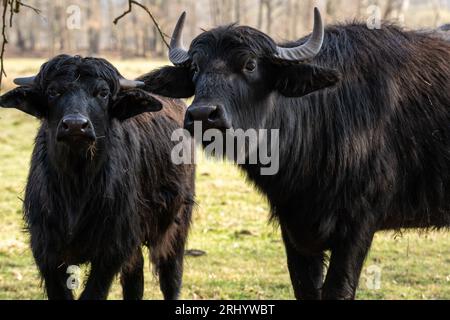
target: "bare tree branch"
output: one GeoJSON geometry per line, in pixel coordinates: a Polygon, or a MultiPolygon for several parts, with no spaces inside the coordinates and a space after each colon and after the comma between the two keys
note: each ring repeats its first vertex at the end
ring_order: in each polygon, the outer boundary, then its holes
{"type": "Polygon", "coordinates": [[[7,21],[7,17],[6,17],[8,9],[8,5],[11,4],[9,0],[3,0],[3,4],[2,23],[2,37],[3,39],[1,47],[0,58],[0,86],[4,75],[6,78],[6,73],[4,67],[4,55],[6,46],[8,42],[6,34],[7,21]]]}
{"type": "Polygon", "coordinates": [[[2,40],[0,52],[0,89],[1,85],[4,75],[6,78],[6,72],[4,66],[4,57],[8,41],[6,32],[8,21],[9,18],[9,27],[12,27],[13,23],[13,16],[20,12],[20,7],[25,7],[33,10],[36,14],[40,15],[41,11],[40,10],[22,2],[19,0],[3,0],[2,23],[1,28],[1,32],[2,40]],[[8,9],[9,11],[9,17],[8,14],[8,9]]]}
{"type": "Polygon", "coordinates": [[[24,7],[32,10],[38,15],[42,14],[41,13],[41,10],[30,5],[26,4],[19,0],[17,0],[15,1],[16,5],[15,10],[14,8],[15,13],[19,13],[19,9],[20,7],[24,7]]]}
{"type": "Polygon", "coordinates": [[[121,14],[121,15],[114,19],[113,23],[117,26],[118,21],[128,14],[132,11],[132,6],[133,4],[143,9],[149,15],[157,29],[164,43],[167,47],[167,48],[171,48],[166,40],[166,37],[169,38],[171,37],[169,36],[163,32],[157,21],[149,9],[144,5],[136,1],[132,0],[128,0],[128,9],[121,14]]]}

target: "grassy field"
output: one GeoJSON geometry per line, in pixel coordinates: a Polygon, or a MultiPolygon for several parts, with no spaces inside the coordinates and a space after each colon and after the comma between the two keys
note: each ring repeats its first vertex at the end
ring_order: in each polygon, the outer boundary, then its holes
{"type": "MultiPolygon", "coordinates": [[[[204,160],[198,165],[197,200],[199,205],[194,216],[194,222],[188,248],[206,251],[207,255],[200,257],[186,257],[183,299],[292,299],[293,295],[285,261],[285,255],[278,228],[268,224],[268,207],[265,199],[254,191],[245,181],[244,177],[230,164],[209,162],[204,160]]],[[[45,299],[28,245],[28,236],[23,231],[21,204],[34,137],[39,122],[17,111],[0,109],[0,299],[45,299]]],[[[378,234],[364,269],[358,299],[450,299],[450,238],[448,233],[433,232],[429,233],[406,232],[402,234],[386,233],[378,234]],[[372,265],[381,269],[381,286],[379,290],[369,289],[367,285],[372,265]]],[[[43,60],[12,59],[5,62],[9,77],[5,83],[6,89],[11,88],[11,78],[36,73],[43,60]]],[[[140,60],[125,62],[112,61],[126,77],[133,77],[155,68],[158,64],[140,60]]],[[[147,263],[145,299],[162,299],[156,282],[147,263]]],[[[119,284],[116,280],[109,298],[120,299],[121,293],[119,284]]]]}

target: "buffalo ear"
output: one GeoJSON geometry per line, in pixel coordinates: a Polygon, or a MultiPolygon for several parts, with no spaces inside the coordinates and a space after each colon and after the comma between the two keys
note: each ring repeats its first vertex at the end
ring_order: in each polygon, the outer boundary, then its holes
{"type": "Polygon", "coordinates": [[[111,116],[121,121],[124,121],[128,119],[143,113],[150,112],[156,112],[161,110],[163,106],[162,102],[154,96],[140,89],[131,89],[129,90],[121,91],[118,95],[114,100],[111,110],[111,116]]]}
{"type": "Polygon", "coordinates": [[[281,94],[286,97],[301,97],[316,91],[324,89],[335,85],[340,81],[341,77],[340,73],[335,70],[308,64],[298,64],[300,65],[288,66],[277,66],[276,70],[275,89],[281,94]]]}
{"type": "Polygon", "coordinates": [[[183,98],[189,98],[195,95],[195,86],[192,80],[192,75],[189,67],[179,67],[167,66],[154,71],[138,79],[139,80],[145,82],[144,90],[166,97],[182,99],[183,98]]]}
{"type": "Polygon", "coordinates": [[[4,108],[14,108],[33,116],[37,118],[42,118],[44,115],[44,110],[40,102],[40,97],[34,89],[29,87],[18,87],[8,92],[0,97],[0,106],[4,108]]]}

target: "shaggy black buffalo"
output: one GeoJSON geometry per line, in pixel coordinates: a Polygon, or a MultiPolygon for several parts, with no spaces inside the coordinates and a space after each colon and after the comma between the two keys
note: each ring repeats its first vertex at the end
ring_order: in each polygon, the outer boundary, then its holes
{"type": "Polygon", "coordinates": [[[375,234],[378,230],[409,228],[448,228],[450,224],[450,45],[437,35],[409,31],[387,24],[378,30],[370,30],[363,24],[354,23],[324,28],[320,14],[316,8],[314,30],[311,36],[292,43],[278,45],[268,36],[253,28],[233,25],[220,27],[205,32],[192,41],[189,50],[183,48],[181,37],[185,14],[180,18],[173,35],[169,58],[176,67],[168,66],[145,76],[146,89],[166,96],[180,98],[196,96],[185,117],[185,127],[192,131],[195,121],[203,122],[203,129],[214,128],[225,132],[231,129],[279,129],[279,170],[274,176],[261,175],[261,164],[242,164],[242,168],[258,189],[269,198],[273,218],[280,224],[287,253],[287,260],[296,297],[308,299],[354,299],[363,264],[375,234]],[[324,251],[330,253],[328,271],[324,280],[324,251]]]}
{"type": "Polygon", "coordinates": [[[115,275],[120,272],[124,299],[142,299],[144,286],[142,244],[149,246],[151,253],[151,261],[159,274],[160,286],[166,300],[178,298],[182,279],[184,247],[190,223],[194,197],[194,165],[175,166],[171,161],[171,133],[182,126],[185,108],[183,103],[165,98],[159,98],[137,88],[140,83],[124,79],[112,65],[103,59],[85,58],[61,55],[44,64],[36,77],[15,79],[19,87],[0,97],[0,106],[8,108],[16,108],[40,119],[42,124],[37,134],[24,201],[24,213],[31,240],[33,255],[44,281],[47,294],[50,299],[73,299],[72,292],[67,284],[68,266],[91,263],[90,274],[80,299],[105,299],[115,275]]]}

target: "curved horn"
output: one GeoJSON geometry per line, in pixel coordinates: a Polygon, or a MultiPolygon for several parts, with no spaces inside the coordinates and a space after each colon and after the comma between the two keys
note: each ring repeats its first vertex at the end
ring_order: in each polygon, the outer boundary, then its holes
{"type": "Polygon", "coordinates": [[[182,34],[186,17],[186,12],[183,12],[179,19],[173,32],[172,37],[170,44],[169,54],[169,58],[172,63],[177,66],[186,64],[190,59],[187,51],[184,47],[182,39],[182,34]]]}
{"type": "Polygon", "coordinates": [[[322,19],[321,14],[318,8],[314,8],[314,29],[312,34],[309,40],[304,44],[297,47],[291,48],[287,48],[277,47],[277,53],[275,56],[276,59],[286,61],[299,62],[311,59],[315,57],[321,50],[324,38],[324,28],[322,19]]]}
{"type": "Polygon", "coordinates": [[[129,80],[124,78],[121,78],[119,81],[122,89],[130,89],[144,86],[145,84],[144,82],[140,81],[129,80]]]}
{"type": "Polygon", "coordinates": [[[32,76],[30,77],[25,77],[17,78],[13,80],[14,84],[21,86],[32,86],[34,83],[36,76],[32,76]]]}

